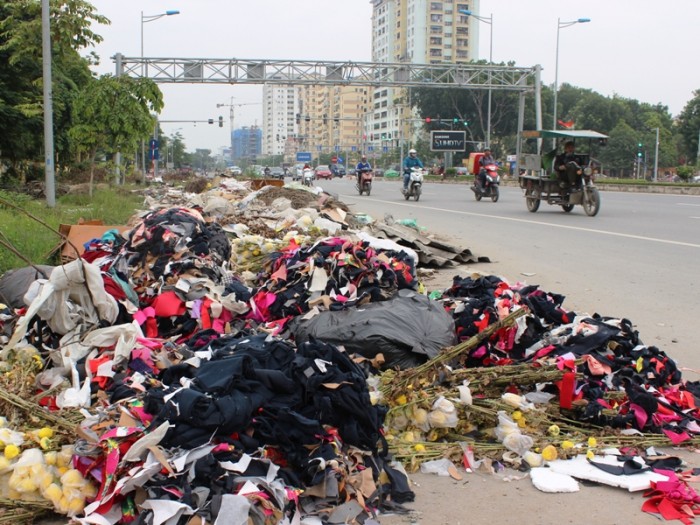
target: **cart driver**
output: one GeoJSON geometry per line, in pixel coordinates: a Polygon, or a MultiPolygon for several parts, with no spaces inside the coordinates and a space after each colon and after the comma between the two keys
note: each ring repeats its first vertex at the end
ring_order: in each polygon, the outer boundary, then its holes
{"type": "Polygon", "coordinates": [[[564,146],[564,152],[556,156],[553,166],[561,181],[560,185],[562,188],[576,186],[578,178],[582,173],[581,162],[580,157],[575,154],[575,145],[573,141],[567,141],[564,146]]]}

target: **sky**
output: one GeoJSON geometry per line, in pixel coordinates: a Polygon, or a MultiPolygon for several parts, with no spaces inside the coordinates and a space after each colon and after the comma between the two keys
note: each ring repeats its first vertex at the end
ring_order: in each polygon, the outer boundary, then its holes
{"type": "MultiPolygon", "coordinates": [[[[678,115],[700,85],[700,70],[697,65],[697,54],[700,49],[700,0],[501,0],[480,0],[480,16],[493,19],[492,25],[480,23],[479,56],[488,59],[489,29],[493,29],[493,58],[495,62],[512,61],[518,66],[527,67],[539,64],[543,67],[542,82],[549,85],[554,84],[558,20],[565,22],[582,18],[592,19],[590,23],[572,25],[559,30],[559,84],[568,83],[609,96],[614,95],[667,106],[672,115],[678,115]]],[[[140,57],[141,35],[141,14],[152,15],[179,9],[179,14],[143,24],[144,57],[338,60],[371,61],[371,3],[364,0],[90,0],[97,10],[111,20],[111,25],[94,28],[105,40],[93,49],[101,58],[101,63],[93,69],[98,73],[114,73],[113,55],[118,52],[128,57],[140,57]]],[[[229,144],[229,107],[216,108],[216,104],[242,104],[234,107],[234,128],[262,123],[261,86],[160,84],[166,102],[160,120],[205,120],[223,115],[225,124],[162,123],[162,129],[168,135],[178,131],[183,135],[188,149],[206,148],[214,151],[229,144]]]]}

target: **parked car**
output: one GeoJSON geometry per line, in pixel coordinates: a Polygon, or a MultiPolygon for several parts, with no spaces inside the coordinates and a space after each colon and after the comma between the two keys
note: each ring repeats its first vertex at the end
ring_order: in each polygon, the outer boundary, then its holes
{"type": "Polygon", "coordinates": [[[332,173],[334,177],[341,177],[345,176],[346,172],[345,166],[342,164],[332,164],[330,167],[332,173]]]}
{"type": "Polygon", "coordinates": [[[284,179],[285,173],[284,174],[284,169],[280,167],[272,167],[271,169],[270,167],[270,172],[269,176],[272,178],[279,179],[284,179]]]}
{"type": "Polygon", "coordinates": [[[240,167],[236,166],[232,166],[227,168],[228,175],[229,174],[233,176],[237,176],[242,174],[242,170],[240,167]]]}
{"type": "Polygon", "coordinates": [[[328,165],[320,165],[315,168],[315,175],[316,179],[331,179],[333,175],[328,165]]]}
{"type": "Polygon", "coordinates": [[[456,170],[456,175],[460,176],[464,175],[468,175],[468,168],[463,166],[460,166],[455,168],[456,170]]]}

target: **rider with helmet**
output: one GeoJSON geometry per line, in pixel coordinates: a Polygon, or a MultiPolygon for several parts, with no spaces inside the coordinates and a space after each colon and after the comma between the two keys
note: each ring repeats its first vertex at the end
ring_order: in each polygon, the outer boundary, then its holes
{"type": "Polygon", "coordinates": [[[479,164],[480,168],[479,170],[478,177],[479,189],[482,190],[484,189],[486,182],[486,166],[496,164],[496,162],[492,155],[491,148],[487,146],[483,151],[483,155],[479,160],[479,164]]]}
{"type": "Polygon", "coordinates": [[[356,174],[358,186],[360,185],[361,180],[361,176],[363,172],[367,172],[372,170],[371,164],[367,161],[367,157],[363,154],[360,161],[356,166],[356,174]]]}
{"type": "Polygon", "coordinates": [[[410,149],[408,156],[404,159],[403,164],[403,189],[404,193],[408,191],[408,187],[410,179],[411,172],[413,168],[423,168],[423,164],[419,158],[417,158],[417,151],[414,149],[410,149]]]}

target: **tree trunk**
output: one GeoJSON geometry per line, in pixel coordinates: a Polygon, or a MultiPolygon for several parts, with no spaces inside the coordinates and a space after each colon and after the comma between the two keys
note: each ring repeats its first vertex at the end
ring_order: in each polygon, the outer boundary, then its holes
{"type": "Polygon", "coordinates": [[[91,199],[93,195],[94,177],[95,162],[97,151],[95,148],[91,153],[90,158],[90,169],[89,192],[89,196],[91,199]]]}

